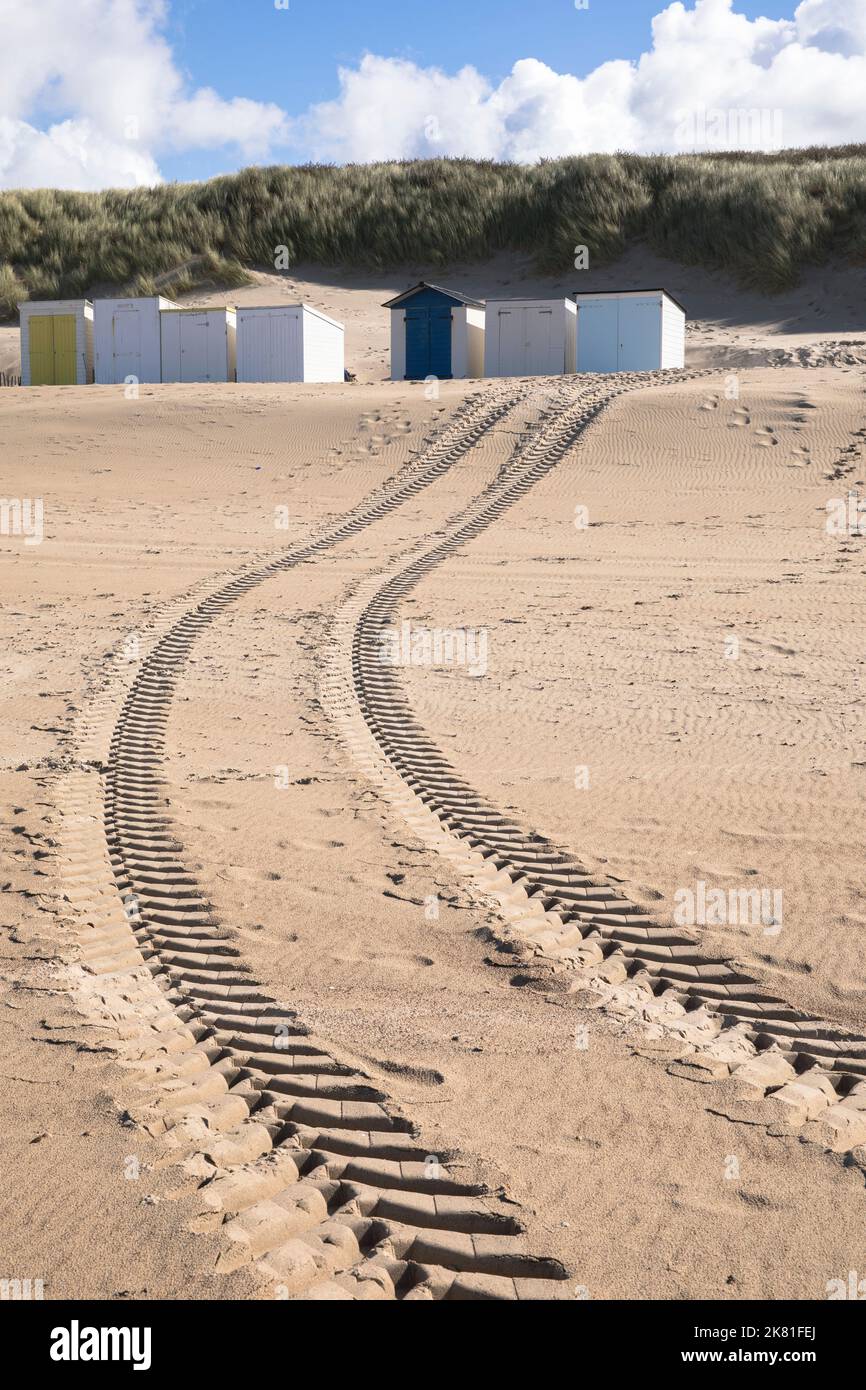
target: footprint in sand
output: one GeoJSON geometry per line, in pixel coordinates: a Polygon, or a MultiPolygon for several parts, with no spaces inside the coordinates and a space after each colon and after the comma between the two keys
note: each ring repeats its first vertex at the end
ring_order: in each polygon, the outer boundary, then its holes
{"type": "Polygon", "coordinates": [[[742,427],[750,425],[751,421],[751,417],[747,409],[743,408],[735,408],[731,414],[730,425],[733,427],[742,427]]]}
{"type": "Polygon", "coordinates": [[[375,1067],[389,1075],[398,1077],[411,1082],[434,1086],[444,1085],[446,1079],[443,1073],[437,1069],[384,1059],[365,1058],[375,1067]]]}
{"type": "Polygon", "coordinates": [[[795,446],[791,450],[787,460],[788,466],[803,467],[811,463],[811,454],[809,449],[804,446],[795,446]]]}
{"type": "Polygon", "coordinates": [[[778,444],[778,440],[772,427],[759,427],[755,429],[753,442],[760,447],[771,447],[778,444]]]}
{"type": "Polygon", "coordinates": [[[428,956],[410,952],[402,953],[390,953],[362,952],[357,954],[335,953],[332,958],[339,963],[355,966],[367,965],[376,969],[387,970],[404,973],[427,969],[436,965],[436,961],[428,956]]]}

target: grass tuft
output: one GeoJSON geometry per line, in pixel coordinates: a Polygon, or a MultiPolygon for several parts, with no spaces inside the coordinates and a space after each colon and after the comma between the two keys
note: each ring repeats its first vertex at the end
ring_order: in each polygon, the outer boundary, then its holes
{"type": "Polygon", "coordinates": [[[113,287],[122,293],[178,293],[206,284],[233,287],[247,282],[247,267],[273,265],[278,248],[287,247],[289,261],[383,269],[407,263],[447,264],[484,259],[502,250],[529,253],[541,271],[563,274],[573,266],[575,245],[587,245],[592,266],[611,261],[636,240],[679,262],[730,273],[741,284],[776,292],[796,284],[804,267],[836,258],[860,264],[866,261],[866,145],[760,154],[725,153],[683,156],[589,155],[522,165],[455,159],[344,166],[256,167],[201,183],[91,193],[23,189],[0,194],[0,312],[9,314],[21,298],[76,297],[113,287]]]}

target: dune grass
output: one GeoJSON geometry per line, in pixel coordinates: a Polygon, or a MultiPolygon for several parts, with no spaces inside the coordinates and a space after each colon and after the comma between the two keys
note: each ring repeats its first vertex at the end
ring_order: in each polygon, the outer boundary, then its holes
{"type": "Polygon", "coordinates": [[[42,190],[0,193],[0,312],[11,313],[20,298],[73,297],[114,288],[131,293],[176,292],[206,281],[229,286],[244,283],[247,267],[273,267],[277,248],[286,247],[289,261],[384,269],[409,262],[444,266],[509,250],[531,254],[540,270],[559,274],[573,266],[575,245],[588,246],[591,266],[609,262],[636,240],[679,262],[730,272],[741,284],[777,291],[796,283],[804,266],[834,259],[866,262],[866,146],[797,150],[765,155],[733,153],[679,156],[594,155],[547,161],[531,166],[462,160],[422,161],[349,166],[256,167],[201,183],[88,193],[42,190]]]}

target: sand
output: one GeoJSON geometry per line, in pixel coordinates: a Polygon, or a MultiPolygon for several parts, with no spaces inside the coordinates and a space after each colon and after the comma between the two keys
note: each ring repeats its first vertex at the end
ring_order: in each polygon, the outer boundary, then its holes
{"type": "MultiPolygon", "coordinates": [[[[741,287],[724,273],[683,266],[637,246],[611,265],[558,276],[539,275],[530,257],[504,253],[490,261],[442,267],[419,263],[389,271],[365,271],[300,264],[285,272],[251,271],[252,284],[228,290],[203,286],[198,292],[178,296],[178,302],[191,306],[249,306],[307,302],[345,325],[346,368],[362,383],[377,383],[390,376],[390,316],[380,306],[421,279],[453,288],[472,297],[571,297],[577,292],[663,287],[680,300],[687,312],[687,363],[696,367],[779,365],[846,365],[866,363],[866,334],[862,311],[866,272],[859,266],[805,267],[798,287],[772,296],[741,287]]],[[[0,324],[0,372],[20,372],[18,327],[0,324]]],[[[107,292],[98,286],[91,297],[107,292]]],[[[170,284],[160,290],[170,296],[170,284]]]]}
{"type": "MultiPolygon", "coordinates": [[[[826,501],[864,484],[863,370],[858,362],[851,271],[823,298],[817,274],[776,309],[734,296],[721,314],[722,286],[654,264],[631,269],[707,306],[690,339],[690,366],[719,369],[700,379],[637,381],[522,492],[533,430],[555,430],[583,388],[556,383],[446,383],[434,402],[419,387],[383,382],[387,323],[376,304],[425,270],[334,285],[310,269],[236,293],[238,303],[305,296],[347,323],[348,361],[359,382],[347,387],[144,387],[134,403],[112,388],[0,391],[5,495],[45,499],[45,541],[1,538],[4,663],[0,782],[3,800],[2,1171],[17,1174],[0,1210],[6,1278],[43,1278],[47,1297],[430,1296],[823,1299],[828,1281],[863,1267],[863,1137],[853,1120],[846,1138],[774,1096],[786,1075],[758,1083],[729,1075],[756,1051],[739,1030],[731,1067],[705,1013],[654,1005],[645,985],[558,949],[528,950],[526,933],[550,928],[520,893],[485,878],[427,822],[371,732],[378,694],[367,711],[344,679],[362,606],[443,539],[444,557],[398,599],[400,621],[488,633],[487,673],[415,665],[395,673],[419,727],[484,803],[577,855],[588,875],[669,924],[677,891],[695,884],[783,890],[781,931],[751,925],[695,926],[696,960],[724,959],[801,1015],[862,1035],[862,539],[827,536],[826,501]],[[205,980],[245,979],[309,1028],[310,1063],[288,1083],[307,1116],[338,1091],[419,1126],[411,1153],[442,1166],[441,1181],[357,1165],[323,1196],[324,1171],[301,1176],[307,1215],[259,1190],[277,1160],[218,1147],[276,1143],[274,1098],[244,1119],[249,1083],[187,1037],[182,1001],[205,980]],[[121,892],[151,893],[158,816],[167,815],[177,869],[161,874],[169,919],[201,922],[211,966],[161,943],[172,974],[168,998],[158,994],[123,918],[121,892]],[[295,565],[258,576],[263,564],[350,511],[401,470],[423,467],[430,443],[475,397],[488,425],[424,484],[295,565]],[[325,1255],[323,1200],[343,1224],[375,1214],[398,1225],[392,1254],[325,1255]],[[101,816],[106,794],[122,817],[144,813],[138,845],[108,860],[101,816]],[[182,623],[221,574],[255,576],[188,634],[182,623]],[[154,643],[177,620],[167,651],[171,690],[147,692],[154,643]],[[449,543],[484,491],[502,506],[460,547],[449,543]],[[241,1171],[243,1196],[210,1203],[214,1174],[241,1171]],[[297,1230],[319,1272],[298,1273],[297,1230]]],[[[521,272],[504,263],[485,268],[493,289],[521,272]]],[[[476,269],[431,276],[466,288],[476,269]]],[[[309,1154],[310,1137],[295,1133],[286,1152],[309,1154]]]]}

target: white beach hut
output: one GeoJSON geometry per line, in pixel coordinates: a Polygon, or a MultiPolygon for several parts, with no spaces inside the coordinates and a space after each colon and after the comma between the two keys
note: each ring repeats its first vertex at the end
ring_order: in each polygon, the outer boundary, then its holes
{"type": "Polygon", "coordinates": [[[620,292],[577,293],[577,370],[583,372],[646,371],[684,366],[685,308],[663,288],[620,292]]]}
{"type": "Polygon", "coordinates": [[[485,375],[490,377],[507,376],[552,375],[575,372],[575,345],[576,311],[574,303],[567,299],[517,299],[488,299],[486,304],[485,375]]]}
{"type": "Polygon", "coordinates": [[[274,306],[250,306],[237,309],[237,381],[242,382],[342,382],[345,378],[344,326],[311,306],[304,304],[274,306]]]}
{"type": "Polygon", "coordinates": [[[138,382],[158,382],[162,379],[160,314],[162,310],[177,307],[172,301],[161,296],[96,300],[94,304],[95,352],[95,379],[98,384],[124,383],[131,377],[138,382]]]}
{"type": "Polygon", "coordinates": [[[183,382],[234,381],[236,366],[236,311],[232,308],[187,308],[170,307],[160,310],[161,333],[162,381],[167,382],[183,382]]]}
{"type": "Polygon", "coordinates": [[[45,385],[88,384],[93,381],[94,361],[94,311],[91,302],[83,300],[30,301],[19,305],[21,374],[22,385],[45,385]]]}

